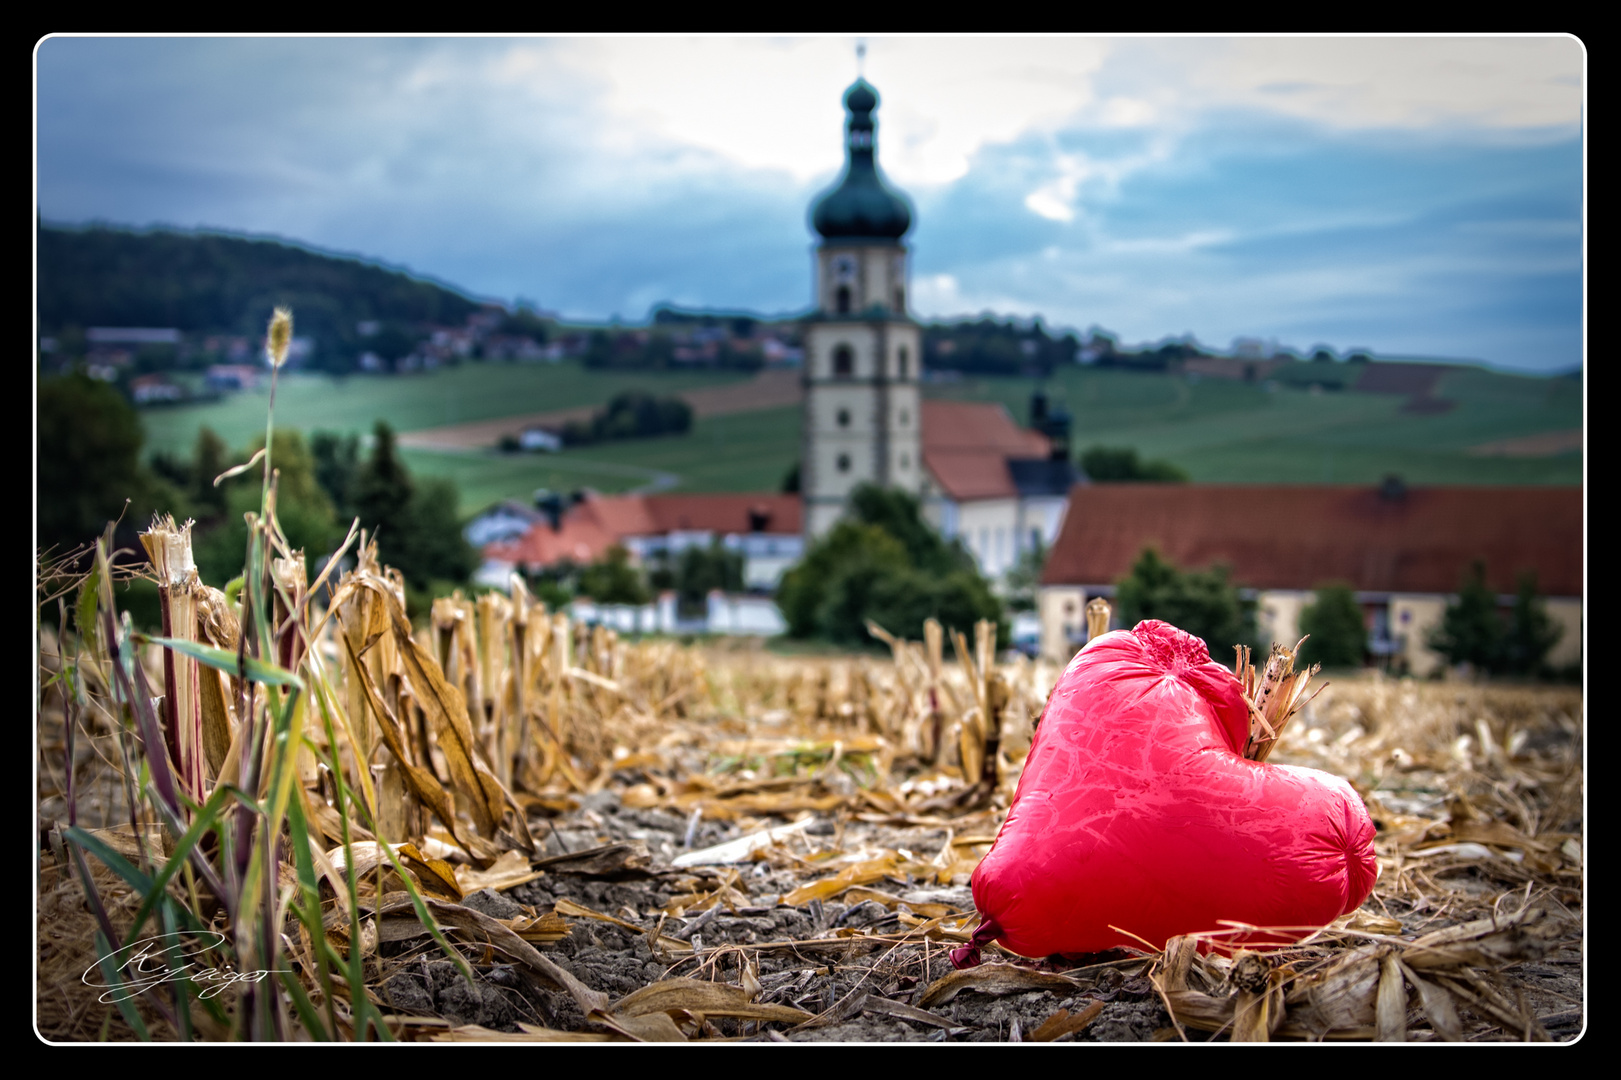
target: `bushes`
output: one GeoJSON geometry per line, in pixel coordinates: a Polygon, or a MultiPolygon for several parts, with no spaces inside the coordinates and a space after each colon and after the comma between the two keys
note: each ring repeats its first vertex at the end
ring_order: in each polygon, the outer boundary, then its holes
{"type": "Polygon", "coordinates": [[[1256,647],[1258,636],[1254,615],[1255,602],[1241,597],[1236,586],[1229,582],[1227,567],[1217,565],[1206,571],[1179,571],[1150,547],[1143,550],[1127,577],[1118,582],[1116,596],[1121,624],[1128,627],[1144,619],[1161,619],[1205,640],[1212,657],[1220,661],[1230,656],[1234,645],[1242,644],[1256,647]]]}
{"type": "Polygon", "coordinates": [[[1082,470],[1093,482],[1187,482],[1190,478],[1185,471],[1164,460],[1140,461],[1135,448],[1117,448],[1094,445],[1082,453],[1079,463],[1082,470]]]}
{"type": "Polygon", "coordinates": [[[871,642],[865,621],[872,620],[895,634],[920,638],[924,621],[932,616],[947,627],[969,632],[976,621],[987,618],[999,624],[998,639],[1005,644],[1007,635],[1002,606],[965,551],[941,538],[922,518],[917,499],[899,491],[864,485],[852,493],[850,514],[810,547],[802,561],[785,575],[776,598],[792,636],[858,646],[871,642]]]}
{"type": "Polygon", "coordinates": [[[1332,583],[1319,588],[1315,594],[1315,602],[1304,607],[1300,613],[1299,628],[1302,635],[1309,635],[1296,662],[1297,668],[1303,668],[1317,662],[1327,667],[1356,667],[1362,664],[1366,647],[1367,633],[1361,608],[1348,584],[1332,583]]]}
{"type": "Polygon", "coordinates": [[[605,409],[596,413],[590,421],[570,421],[563,427],[562,436],[564,444],[572,446],[604,441],[684,433],[690,430],[692,423],[692,408],[684,401],[675,397],[657,397],[642,391],[625,391],[613,398],[605,409]]]}
{"type": "Polygon", "coordinates": [[[108,521],[123,516],[129,537],[120,539],[120,547],[133,540],[133,528],[143,526],[152,511],[163,509],[185,514],[179,491],[141,465],[139,458],[143,435],[136,412],[114,387],[79,373],[40,381],[37,399],[37,543],[41,549],[69,549],[98,537],[108,521]],[[125,514],[125,499],[131,502],[125,514]]]}
{"type": "Polygon", "coordinates": [[[386,422],[376,422],[372,454],[354,473],[351,492],[352,506],[362,525],[377,537],[380,561],[400,570],[411,583],[420,589],[435,581],[461,582],[469,577],[478,564],[478,556],[462,535],[457,509],[458,497],[454,485],[445,479],[414,480],[396,453],[393,431],[386,422]]]}
{"type": "Polygon", "coordinates": [[[1548,676],[1546,657],[1562,635],[1562,629],[1550,619],[1537,592],[1534,572],[1520,575],[1516,599],[1506,621],[1500,611],[1495,593],[1486,585],[1484,564],[1477,560],[1466,573],[1456,600],[1449,605],[1438,628],[1432,634],[1428,644],[1451,664],[1467,664],[1483,673],[1548,676]]]}

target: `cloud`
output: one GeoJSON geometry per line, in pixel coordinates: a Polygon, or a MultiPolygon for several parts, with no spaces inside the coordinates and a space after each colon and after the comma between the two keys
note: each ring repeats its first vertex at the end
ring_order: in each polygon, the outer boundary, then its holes
{"type": "MultiPolygon", "coordinates": [[[[1552,367],[1580,360],[1583,50],[1572,38],[1139,38],[872,37],[864,70],[879,92],[879,162],[916,203],[914,298],[921,312],[1043,314],[1054,324],[1111,326],[1133,341],[1192,330],[1211,342],[1249,334],[1501,358],[1547,355],[1552,367]]],[[[811,296],[807,206],[842,166],[842,92],[855,75],[854,38],[639,37],[635,38],[51,38],[38,52],[38,192],[46,220],[205,225],[288,237],[413,267],[487,296],[525,296],[575,317],[642,316],[651,298],[777,312],[801,309],[811,296]]]]}

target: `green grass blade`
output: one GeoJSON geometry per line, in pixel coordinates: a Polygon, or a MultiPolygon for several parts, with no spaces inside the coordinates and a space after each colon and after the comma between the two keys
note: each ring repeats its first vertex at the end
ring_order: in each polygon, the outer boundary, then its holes
{"type": "Polygon", "coordinates": [[[150,1034],[132,1003],[133,994],[124,993],[124,984],[111,960],[114,953],[105,935],[97,928],[95,935],[100,967],[109,989],[106,993],[115,994],[113,1001],[131,1028],[142,1041],[151,1042],[150,1034]]]}
{"type": "Polygon", "coordinates": [[[94,855],[110,869],[137,890],[145,894],[151,890],[152,878],[137,868],[126,859],[97,837],[83,829],[75,826],[65,826],[59,831],[65,840],[70,840],[84,850],[94,855]]]}
{"type": "Polygon", "coordinates": [[[287,685],[302,691],[304,683],[296,674],[274,664],[251,657],[244,657],[239,669],[237,653],[197,642],[136,633],[135,640],[142,644],[158,644],[190,657],[208,666],[227,673],[270,685],[287,685]]]}
{"type": "MultiPolygon", "coordinates": [[[[173,980],[174,1006],[180,1042],[192,1042],[194,1036],[191,1020],[189,993],[192,983],[189,978],[173,980]]],[[[174,943],[178,936],[174,909],[176,905],[166,900],[161,909],[161,917],[165,932],[165,936],[169,943],[166,952],[170,972],[182,970],[184,965],[174,943]]]]}
{"type": "Polygon", "coordinates": [[[221,785],[213,792],[192,823],[176,844],[173,854],[155,877],[135,915],[126,943],[134,942],[153,908],[163,897],[168,883],[180,869],[204,834],[215,826],[234,790],[231,785],[221,785]]]}

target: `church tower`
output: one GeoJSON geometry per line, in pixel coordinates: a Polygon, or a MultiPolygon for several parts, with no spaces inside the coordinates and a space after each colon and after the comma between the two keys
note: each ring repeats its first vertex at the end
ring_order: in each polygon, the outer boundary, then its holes
{"type": "Polygon", "coordinates": [[[912,210],[905,196],[886,185],[877,169],[874,114],[879,95],[860,77],[845,93],[847,166],[837,185],[814,203],[810,222],[820,238],[815,257],[815,309],[805,328],[803,449],[801,479],[806,538],[823,535],[842,515],[849,492],[864,481],[918,493],[922,483],[920,391],[921,329],[907,314],[908,250],[902,239],[912,224],[912,210]]]}

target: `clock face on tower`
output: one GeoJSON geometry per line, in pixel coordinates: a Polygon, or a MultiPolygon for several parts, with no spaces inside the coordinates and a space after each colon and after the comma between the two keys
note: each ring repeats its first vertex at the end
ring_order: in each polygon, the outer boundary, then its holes
{"type": "Polygon", "coordinates": [[[841,283],[848,283],[853,281],[856,274],[857,264],[854,256],[847,254],[835,256],[832,262],[832,268],[835,281],[841,283]]]}

